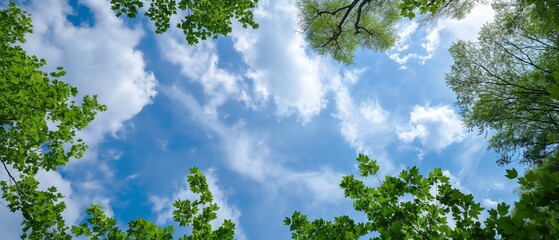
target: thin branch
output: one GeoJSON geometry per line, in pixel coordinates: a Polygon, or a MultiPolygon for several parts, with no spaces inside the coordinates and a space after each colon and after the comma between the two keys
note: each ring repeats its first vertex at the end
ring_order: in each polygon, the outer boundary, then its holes
{"type": "Polygon", "coordinates": [[[8,175],[12,182],[13,180],[14,184],[18,190],[19,193],[20,191],[16,183],[17,183],[16,179],[15,178],[10,172],[7,167],[7,165],[3,162],[5,161],[0,160],[1,164],[2,163],[4,168],[8,175]]]}
{"type": "Polygon", "coordinates": [[[365,4],[370,3],[371,0],[366,0],[362,1],[358,8],[356,21],[354,25],[355,29],[355,34],[357,34],[359,33],[359,29],[362,28],[359,24],[361,19],[362,10],[365,5],[365,4]]]}

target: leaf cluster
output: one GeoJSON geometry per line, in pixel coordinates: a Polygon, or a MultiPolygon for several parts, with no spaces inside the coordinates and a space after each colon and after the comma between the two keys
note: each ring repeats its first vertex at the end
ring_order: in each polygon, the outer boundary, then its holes
{"type": "Polygon", "coordinates": [[[336,60],[346,64],[352,63],[355,51],[358,47],[362,47],[379,50],[385,50],[394,45],[396,38],[396,33],[393,27],[400,20],[400,16],[396,1],[347,0],[299,0],[298,4],[300,12],[300,18],[301,26],[311,47],[318,53],[322,55],[330,54],[336,60]]]}
{"type": "MultiPolygon", "coordinates": [[[[524,175],[517,180],[520,186],[519,193],[519,200],[515,202],[514,209],[511,213],[500,218],[494,223],[501,233],[504,238],[514,239],[552,239],[556,236],[559,236],[559,167],[557,159],[549,159],[544,164],[526,171],[524,175]]],[[[500,204],[496,211],[490,209],[489,214],[493,219],[497,214],[505,213],[505,207],[508,212],[508,205],[500,204]]],[[[509,178],[513,179],[517,177],[513,173],[509,178]]]]}
{"type": "MultiPolygon", "coordinates": [[[[386,176],[378,187],[369,187],[361,180],[356,179],[353,175],[345,176],[340,185],[346,197],[352,199],[355,210],[362,212],[367,216],[368,222],[356,224],[346,216],[336,218],[333,224],[320,219],[308,223],[306,216],[295,213],[291,219],[286,219],[285,224],[290,224],[294,239],[314,239],[314,232],[335,231],[339,234],[346,234],[341,226],[349,225],[348,239],[354,239],[372,233],[379,235],[374,239],[417,239],[448,238],[454,236],[468,237],[472,232],[479,231],[479,223],[472,220],[477,218],[482,209],[479,204],[473,203],[473,197],[462,193],[450,185],[449,178],[443,175],[441,169],[436,169],[426,177],[420,176],[418,168],[414,167],[402,171],[398,177],[386,176]],[[450,213],[459,227],[453,229],[448,226],[447,217],[450,213]],[[332,225],[339,228],[322,229],[322,225],[332,225]]],[[[379,168],[375,161],[370,159],[366,156],[360,155],[357,159],[362,177],[376,176],[379,168]]],[[[338,239],[329,237],[321,239],[338,239]]]]}
{"type": "Polygon", "coordinates": [[[134,0],[111,0],[111,5],[117,16],[125,15],[131,18],[136,17],[138,11],[144,7],[144,1],[150,5],[145,14],[155,25],[156,29],[156,33],[162,33],[168,30],[170,26],[172,17],[176,15],[184,18],[175,26],[182,30],[188,43],[192,45],[208,38],[216,38],[220,35],[226,35],[232,31],[232,19],[238,20],[244,28],[251,27],[257,29],[258,25],[253,19],[252,9],[256,7],[258,2],[257,0],[214,0],[210,1],[206,0],[152,0],[146,1],[134,0]]]}
{"type": "Polygon", "coordinates": [[[410,19],[413,19],[415,16],[415,11],[418,10],[420,14],[425,14],[427,13],[434,14],[445,4],[445,0],[404,0],[400,3],[399,7],[401,10],[401,15],[410,19]]]}
{"type": "MultiPolygon", "coordinates": [[[[440,168],[436,168],[425,176],[421,175],[418,168],[414,167],[403,170],[398,176],[386,176],[382,182],[377,175],[379,168],[375,161],[361,154],[357,159],[362,177],[375,176],[380,183],[377,187],[366,186],[364,182],[351,175],[343,177],[340,185],[346,197],[352,199],[354,208],[367,216],[367,222],[357,223],[347,216],[336,217],[333,222],[320,219],[309,221],[306,216],[297,211],[289,218],[284,219],[284,223],[290,227],[293,239],[356,239],[368,235],[376,236],[371,239],[495,239],[503,237],[507,239],[551,239],[558,234],[558,211],[559,205],[557,200],[559,176],[556,172],[544,170],[531,171],[518,180],[523,190],[520,200],[515,203],[515,208],[511,211],[510,206],[504,203],[498,204],[497,208],[488,210],[488,216],[482,224],[479,218],[484,209],[481,204],[474,201],[473,195],[463,193],[451,185],[449,179],[440,168]]],[[[508,170],[508,178],[517,178],[517,170],[508,170]]]]}
{"type": "Polygon", "coordinates": [[[29,55],[17,44],[25,43],[25,34],[32,32],[31,17],[10,1],[7,8],[0,10],[0,161],[8,179],[0,181],[2,196],[8,202],[7,206],[12,212],[21,211],[23,215],[23,238],[38,239],[50,239],[67,238],[66,227],[60,214],[66,206],[60,201],[62,197],[53,186],[46,191],[39,191],[35,175],[40,169],[48,171],[54,170],[68,162],[70,158],[80,158],[87,147],[81,139],[75,139],[76,132],[82,129],[93,120],[96,113],[105,110],[105,106],[98,103],[96,96],[85,96],[78,104],[76,98],[78,93],[76,88],[61,80],[65,73],[60,66],[56,71],[48,73],[41,70],[46,64],[45,60],[29,55]]]}
{"type": "MultiPolygon", "coordinates": [[[[455,61],[446,77],[447,83],[457,95],[457,104],[466,125],[469,129],[477,128],[481,131],[492,129],[497,132],[490,140],[490,147],[498,152],[501,156],[497,163],[504,164],[515,160],[534,165],[539,165],[547,158],[557,154],[559,143],[559,123],[558,119],[559,101],[559,54],[557,29],[542,29],[540,18],[534,16],[544,14],[536,11],[534,5],[528,5],[522,0],[513,5],[504,1],[493,4],[497,14],[493,22],[484,26],[480,32],[477,42],[458,41],[451,46],[450,52],[455,61]]],[[[549,10],[550,14],[556,10],[549,10]]],[[[552,28],[554,24],[547,24],[552,28]]]]}
{"type": "MultiPolygon", "coordinates": [[[[230,220],[225,220],[215,231],[209,223],[217,218],[217,211],[219,208],[213,200],[212,195],[207,184],[206,179],[199,169],[195,168],[191,168],[188,178],[189,187],[192,192],[200,196],[198,200],[177,200],[172,204],[176,209],[173,213],[174,220],[181,226],[191,226],[191,233],[178,238],[184,240],[222,240],[233,239],[235,224],[230,220]]],[[[119,228],[115,219],[106,216],[100,205],[93,205],[85,211],[89,216],[85,223],[72,227],[72,232],[77,236],[84,236],[94,240],[101,239],[136,240],[137,239],[155,239],[168,240],[173,239],[174,227],[170,226],[163,228],[156,225],[150,221],[139,218],[128,223],[128,229],[125,231],[119,228]]]]}
{"type": "MultiPolygon", "coordinates": [[[[53,171],[67,163],[70,158],[80,158],[88,146],[80,139],[76,139],[76,133],[87,126],[94,118],[97,112],[106,110],[106,106],[98,103],[96,96],[86,96],[78,101],[76,88],[60,79],[66,74],[61,66],[55,72],[47,73],[40,70],[46,65],[46,61],[35,56],[29,56],[18,44],[25,43],[25,34],[32,32],[31,17],[10,1],[8,8],[0,10],[0,161],[8,176],[7,180],[0,181],[2,196],[7,202],[7,206],[12,212],[21,211],[23,218],[22,222],[23,230],[22,239],[73,239],[61,214],[65,207],[62,196],[53,186],[41,192],[35,176],[39,170],[53,171]]],[[[213,231],[210,221],[216,220],[218,207],[212,197],[204,175],[196,168],[192,168],[188,180],[191,190],[201,197],[197,200],[177,200],[173,205],[177,208],[172,214],[180,226],[192,226],[191,234],[178,239],[233,239],[235,224],[230,220],[225,220],[221,226],[213,231]]],[[[163,228],[141,218],[129,222],[127,231],[120,230],[115,219],[107,216],[99,205],[93,205],[85,212],[90,216],[82,225],[71,227],[71,232],[76,236],[83,236],[93,239],[173,239],[173,226],[163,228]]],[[[240,17],[243,24],[254,24],[250,10],[256,2],[248,1],[236,1],[237,5],[227,2],[199,1],[182,1],[178,4],[180,9],[197,12],[204,11],[189,17],[184,21],[199,21],[207,24],[208,14],[214,14],[218,23],[223,17],[232,16],[240,17]]],[[[176,10],[164,8],[175,1],[153,1],[151,10],[146,14],[156,19],[159,29],[164,28],[165,15],[176,10]]],[[[141,1],[112,1],[122,11],[134,16],[137,10],[133,6],[141,6],[141,1]]],[[[203,39],[211,33],[227,33],[230,29],[213,22],[214,26],[208,25],[212,30],[202,30],[194,37],[203,39]]]]}
{"type": "Polygon", "coordinates": [[[458,1],[454,0],[298,0],[300,26],[312,49],[321,55],[331,55],[335,60],[345,64],[352,64],[355,52],[359,47],[381,51],[391,48],[397,40],[397,33],[395,27],[404,17],[411,19],[417,14],[433,16],[425,21],[426,22],[444,16],[459,18],[463,17],[473,6],[473,0],[458,1]]]}

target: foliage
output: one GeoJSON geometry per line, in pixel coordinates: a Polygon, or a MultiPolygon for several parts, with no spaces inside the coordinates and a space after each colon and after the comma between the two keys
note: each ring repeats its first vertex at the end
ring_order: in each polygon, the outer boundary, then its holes
{"type": "Polygon", "coordinates": [[[554,39],[553,42],[557,42],[559,38],[559,7],[556,7],[559,5],[559,1],[555,0],[525,0],[520,2],[524,5],[520,5],[519,8],[521,7],[530,8],[530,11],[527,11],[527,17],[533,22],[538,24],[532,24],[532,27],[541,34],[546,35],[546,38],[554,39]]]}
{"type": "MultiPolygon", "coordinates": [[[[65,74],[61,67],[49,74],[39,70],[46,64],[45,60],[27,54],[18,44],[25,42],[24,34],[32,32],[31,17],[10,1],[8,8],[0,11],[0,123],[0,160],[9,177],[8,181],[0,181],[3,197],[8,203],[7,207],[13,212],[20,210],[24,218],[22,239],[72,239],[61,213],[66,208],[61,195],[54,186],[44,191],[38,190],[39,182],[34,178],[39,170],[52,171],[65,164],[71,158],[80,158],[88,146],[80,139],[75,139],[76,132],[86,127],[98,111],[102,111],[107,108],[97,102],[96,96],[85,96],[79,106],[74,99],[78,93],[76,88],[60,80],[65,74]],[[20,176],[15,176],[16,171],[20,176]]],[[[212,231],[211,221],[217,218],[216,211],[220,208],[214,203],[205,178],[197,168],[192,168],[188,180],[192,192],[201,195],[199,200],[177,200],[174,204],[176,209],[172,214],[180,226],[192,226],[192,233],[179,239],[233,239],[235,223],[226,219],[218,229],[212,231]]],[[[72,227],[71,232],[78,236],[85,236],[91,239],[172,239],[173,227],[162,228],[140,218],[130,222],[128,230],[124,232],[118,228],[115,219],[107,217],[99,205],[93,205],[86,211],[90,216],[86,223],[72,227]]]]}
{"type": "Polygon", "coordinates": [[[310,222],[306,216],[296,211],[291,218],[285,218],[284,223],[290,227],[293,239],[356,239],[371,233],[375,239],[494,239],[502,237],[506,239],[548,239],[559,234],[558,221],[559,195],[559,175],[556,171],[540,170],[529,171],[519,181],[523,192],[512,213],[508,204],[502,203],[498,204],[497,209],[490,209],[483,225],[479,219],[484,208],[474,201],[473,195],[463,193],[450,184],[449,177],[445,176],[440,168],[436,168],[425,177],[419,173],[418,168],[414,167],[403,170],[398,177],[388,176],[381,182],[377,174],[379,168],[375,161],[361,154],[357,159],[362,177],[375,176],[380,183],[379,187],[369,187],[361,180],[356,179],[353,175],[343,177],[340,187],[344,190],[345,197],[352,198],[354,209],[367,215],[367,222],[357,223],[348,216],[337,217],[333,222],[317,219],[310,222]]]}
{"type": "Polygon", "coordinates": [[[542,163],[546,158],[556,154],[559,146],[559,125],[558,121],[559,99],[559,39],[557,33],[558,29],[556,23],[545,23],[540,16],[549,16],[557,11],[556,8],[540,9],[523,1],[518,1],[514,4],[507,2],[498,2],[493,5],[497,13],[493,23],[485,25],[480,32],[477,42],[458,41],[449,49],[455,62],[446,78],[447,83],[457,95],[457,103],[466,124],[470,129],[477,128],[481,130],[493,129],[497,132],[490,140],[490,147],[496,150],[501,156],[497,163],[504,164],[514,160],[537,165],[542,163]]]}
{"type": "MultiPolygon", "coordinates": [[[[335,223],[323,224],[324,220],[320,219],[309,222],[304,215],[300,215],[297,211],[291,218],[286,218],[285,222],[293,233],[293,239],[336,239],[333,234],[348,236],[341,239],[353,239],[374,232],[378,234],[377,239],[443,239],[450,238],[473,239],[488,239],[492,235],[485,232],[477,219],[483,209],[479,203],[474,203],[472,194],[464,194],[451,186],[449,179],[439,168],[435,169],[426,178],[421,175],[418,168],[414,167],[402,171],[398,177],[387,176],[379,187],[367,187],[363,181],[357,179],[352,175],[343,177],[340,187],[344,190],[345,197],[353,199],[355,210],[366,214],[368,221],[364,223],[354,224],[352,220],[345,216],[336,219],[335,223]],[[456,227],[450,227],[447,218],[448,213],[456,223],[456,227]],[[356,227],[344,228],[348,225],[356,225],[356,227]],[[347,234],[339,231],[346,231],[351,230],[347,234]],[[314,233],[319,231],[321,235],[314,233]],[[332,227],[322,227],[331,225],[332,227]]],[[[370,159],[366,156],[360,155],[357,159],[362,177],[376,176],[379,168],[375,161],[370,159]]]]}
{"type": "Polygon", "coordinates": [[[437,12],[440,8],[446,4],[444,0],[406,0],[399,4],[399,8],[401,9],[401,15],[405,17],[407,17],[411,19],[415,17],[415,13],[414,13],[416,9],[419,10],[419,14],[424,14],[428,12],[432,14],[437,12]]]}
{"type": "Polygon", "coordinates": [[[49,239],[66,238],[64,221],[60,214],[65,208],[64,202],[59,201],[62,196],[53,186],[45,191],[39,191],[35,176],[40,168],[49,172],[65,164],[71,158],[80,158],[87,147],[80,139],[75,139],[76,131],[84,128],[94,117],[96,112],[104,110],[105,106],[98,103],[96,97],[86,96],[81,100],[81,105],[76,103],[77,89],[69,84],[58,80],[66,74],[60,66],[55,72],[47,73],[40,70],[47,62],[34,56],[29,56],[18,44],[25,42],[24,34],[32,32],[30,16],[10,2],[7,9],[0,10],[0,160],[9,180],[0,181],[4,199],[8,202],[7,206],[12,212],[21,211],[24,218],[22,223],[24,232],[21,238],[40,239],[45,238],[49,239]]]}
{"type": "Polygon", "coordinates": [[[404,0],[400,1],[368,0],[298,0],[302,28],[312,49],[321,55],[330,54],[335,60],[347,64],[352,64],[355,50],[360,47],[378,50],[386,50],[394,45],[397,37],[395,26],[403,17],[414,18],[417,11],[423,15],[433,15],[429,20],[435,19],[439,16],[447,16],[455,18],[462,18],[473,6],[473,1],[439,0],[404,0]]]}
{"type": "Polygon", "coordinates": [[[325,0],[321,1],[309,0],[300,0],[299,5],[303,29],[312,48],[322,55],[331,54],[335,60],[348,64],[352,63],[353,59],[353,54],[357,47],[361,46],[372,49],[385,50],[394,45],[396,38],[396,34],[393,28],[394,25],[400,18],[396,2],[392,1],[384,1],[374,2],[379,5],[374,5],[369,1],[360,1],[356,0],[352,1],[325,0]]]}
{"type": "MultiPolygon", "coordinates": [[[[480,219],[483,209],[471,194],[465,194],[451,185],[450,180],[439,167],[424,177],[415,166],[404,170],[396,177],[387,175],[382,182],[378,176],[379,166],[363,154],[357,157],[362,178],[374,176],[381,185],[372,188],[352,175],[344,177],[340,185],[346,196],[354,201],[354,208],[366,215],[367,221],[360,223],[347,216],[336,217],[333,222],[320,219],[309,221],[305,215],[297,212],[283,222],[290,227],[293,239],[355,239],[372,233],[376,239],[490,239],[494,238],[517,239],[548,239],[559,235],[559,156],[556,151],[559,137],[557,131],[556,112],[559,99],[558,27],[555,15],[548,19],[543,16],[557,12],[555,1],[527,0],[511,4],[500,2],[495,5],[498,13],[495,22],[483,28],[478,43],[457,42],[450,50],[456,62],[446,80],[457,93],[462,113],[469,127],[490,128],[498,130],[497,137],[491,138],[491,146],[503,154],[502,163],[510,160],[510,151],[524,151],[523,160],[538,164],[518,179],[520,199],[511,207],[503,202],[489,211],[483,224],[480,219]]],[[[24,34],[31,33],[31,18],[11,1],[8,8],[0,11],[0,159],[9,179],[0,183],[9,210],[22,212],[23,239],[70,239],[76,235],[94,239],[173,239],[173,226],[161,227],[141,218],[129,222],[126,230],[121,229],[114,218],[108,217],[100,206],[92,205],[86,212],[89,216],[81,225],[68,228],[61,215],[65,205],[55,187],[40,192],[35,176],[39,170],[53,171],[73,158],[81,158],[87,146],[74,135],[94,119],[95,114],[107,108],[88,95],[76,103],[77,89],[60,80],[65,74],[61,67],[51,74],[40,71],[46,64],[45,60],[29,55],[18,45],[25,42],[24,34]]],[[[413,11],[438,13],[452,2],[436,1],[404,1],[403,5],[388,1],[300,1],[303,12],[316,14],[303,21],[309,22],[307,33],[313,47],[323,54],[330,53],[338,60],[349,63],[357,46],[388,48],[394,41],[393,24],[402,16],[413,17],[413,11]],[[325,45],[316,45],[335,36],[325,45]]],[[[179,1],[178,9],[189,13],[178,27],[183,29],[189,43],[230,32],[231,18],[237,18],[243,25],[255,27],[250,10],[255,7],[257,1],[179,1]]],[[[188,181],[191,191],[200,197],[195,200],[178,200],[174,202],[173,218],[181,226],[191,226],[190,233],[178,239],[233,239],[235,224],[227,219],[215,231],[210,222],[216,219],[218,207],[200,170],[191,167],[188,181]]],[[[177,14],[177,6],[174,0],[159,1],[153,0],[146,14],[155,23],[158,33],[168,30],[171,16],[177,14]]],[[[133,17],[143,5],[143,0],[112,0],[113,11],[133,17]]],[[[518,178],[518,172],[511,168],[506,175],[510,179],[518,178]]]]}
{"type": "MultiPolygon", "coordinates": [[[[448,0],[443,3],[438,2],[441,4],[439,8],[434,11],[433,3],[427,4],[424,8],[430,10],[428,11],[422,12],[420,6],[420,13],[423,14],[419,16],[419,21],[422,25],[433,23],[443,18],[460,19],[464,18],[474,7],[478,3],[487,4],[487,2],[483,0],[448,0]]],[[[411,16],[408,16],[410,19],[416,15],[411,13],[411,16]]],[[[419,4],[424,4],[422,0],[419,4]]]]}
{"type": "Polygon", "coordinates": [[[232,19],[236,19],[241,23],[244,28],[248,27],[257,28],[258,24],[253,19],[252,9],[256,7],[258,2],[257,0],[214,0],[210,1],[206,0],[151,0],[147,1],[133,0],[111,0],[112,8],[116,13],[117,16],[125,15],[131,18],[135,18],[139,10],[144,6],[144,2],[149,2],[149,7],[145,14],[155,25],[156,29],[156,33],[163,33],[169,29],[172,15],[184,16],[180,23],[177,23],[176,27],[182,30],[185,35],[187,42],[192,45],[208,38],[217,38],[218,35],[226,35],[232,31],[232,19]]]}
{"type": "MultiPolygon", "coordinates": [[[[190,235],[185,235],[177,239],[192,240],[222,240],[233,239],[235,224],[230,220],[224,220],[221,226],[213,231],[210,222],[218,217],[216,213],[219,208],[213,201],[212,195],[207,184],[205,176],[196,168],[191,168],[188,178],[189,185],[192,192],[201,196],[196,200],[176,200],[173,205],[176,209],[173,213],[174,219],[181,226],[192,226],[190,235]]],[[[118,227],[114,218],[107,217],[99,205],[93,205],[87,211],[88,217],[87,222],[72,228],[72,232],[78,236],[85,236],[92,239],[172,239],[174,230],[172,226],[162,228],[149,221],[139,218],[128,223],[128,230],[124,231],[118,227]]]]}
{"type": "MultiPolygon", "coordinates": [[[[541,166],[531,169],[525,173],[523,177],[518,178],[518,182],[521,186],[519,190],[520,198],[515,204],[515,208],[509,216],[505,216],[499,219],[496,223],[501,229],[501,234],[504,238],[511,239],[531,239],[538,238],[543,239],[547,238],[550,239],[554,236],[559,236],[559,167],[557,159],[550,159],[541,166]]],[[[498,213],[491,209],[488,213],[492,216],[498,213]]],[[[516,177],[510,176],[511,180],[516,177]]]]}

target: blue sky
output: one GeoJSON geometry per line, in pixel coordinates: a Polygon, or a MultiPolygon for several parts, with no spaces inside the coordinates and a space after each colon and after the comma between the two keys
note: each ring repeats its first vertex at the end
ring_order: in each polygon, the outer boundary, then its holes
{"type": "MultiPolygon", "coordinates": [[[[124,20],[114,17],[107,0],[34,0],[20,1],[33,18],[34,30],[24,47],[28,52],[46,59],[49,64],[46,70],[64,66],[68,74],[65,80],[78,87],[80,94],[96,94],[109,110],[100,114],[80,135],[91,146],[83,159],[74,160],[57,172],[41,172],[38,176],[44,188],[54,184],[66,197],[67,209],[64,214],[70,225],[83,220],[85,208],[92,203],[99,204],[122,225],[138,216],[166,225],[171,224],[172,201],[190,196],[185,178],[190,167],[197,166],[205,173],[216,200],[221,207],[219,221],[226,217],[237,223],[237,239],[288,239],[291,233],[281,221],[298,209],[312,218],[332,218],[346,213],[360,220],[364,216],[354,212],[338,186],[342,176],[357,173],[355,158],[359,152],[378,160],[383,175],[396,173],[405,167],[417,165],[424,174],[435,167],[441,167],[456,187],[475,196],[486,207],[493,207],[500,201],[514,202],[514,183],[505,179],[505,168],[495,165],[496,154],[487,151],[485,137],[465,129],[453,104],[455,96],[443,80],[453,60],[446,50],[456,39],[475,40],[480,25],[491,20],[493,14],[489,6],[478,6],[463,21],[442,20],[435,25],[421,27],[412,22],[403,22],[398,26],[400,38],[395,47],[386,53],[358,49],[354,65],[345,66],[311,52],[297,28],[296,8],[291,0],[261,1],[255,13],[260,29],[242,29],[236,22],[230,36],[188,47],[181,32],[172,28],[163,35],[154,35],[152,25],[144,19],[124,20]]],[[[20,216],[0,208],[0,230],[7,239],[18,238],[20,216]]]]}

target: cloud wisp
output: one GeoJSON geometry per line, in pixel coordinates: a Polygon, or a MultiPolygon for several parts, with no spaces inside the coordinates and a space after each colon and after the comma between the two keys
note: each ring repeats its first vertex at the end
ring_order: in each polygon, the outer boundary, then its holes
{"type": "Polygon", "coordinates": [[[102,140],[107,132],[116,136],[119,131],[123,130],[123,123],[138,114],[146,104],[150,104],[156,93],[157,81],[152,73],[146,70],[146,66],[142,52],[136,49],[144,33],[140,27],[130,29],[119,19],[113,13],[108,2],[90,0],[82,2],[91,10],[95,22],[93,26],[84,25],[75,26],[65,18],[72,13],[72,8],[66,1],[56,0],[47,0],[43,1],[32,1],[28,8],[33,17],[34,33],[28,36],[28,41],[24,47],[30,53],[46,59],[49,63],[48,68],[53,69],[57,66],[63,66],[68,74],[64,79],[79,89],[81,95],[98,95],[99,101],[107,106],[108,110],[97,115],[95,120],[80,134],[89,145],[94,145],[102,140]]]}
{"type": "Polygon", "coordinates": [[[241,127],[236,126],[232,127],[225,126],[219,119],[205,113],[202,107],[194,97],[175,86],[170,88],[162,88],[162,92],[176,102],[181,111],[188,112],[194,116],[196,122],[213,135],[219,140],[224,155],[225,165],[230,169],[242,176],[251,180],[273,188],[298,189],[297,192],[310,192],[308,196],[313,196],[313,201],[317,202],[334,203],[343,198],[341,191],[338,187],[342,174],[325,167],[315,171],[299,171],[289,168],[277,161],[277,154],[269,147],[264,139],[260,138],[241,127]]]}
{"type": "Polygon", "coordinates": [[[416,22],[412,21],[402,24],[399,28],[399,39],[393,48],[387,52],[388,57],[399,64],[401,69],[407,69],[409,64],[414,62],[423,65],[429,60],[433,58],[435,53],[442,41],[449,43],[459,39],[467,41],[474,41],[477,37],[477,33],[484,24],[491,21],[495,15],[490,5],[478,5],[472,9],[470,13],[463,19],[458,20],[454,19],[441,19],[433,24],[421,26],[416,22]],[[416,39],[423,39],[419,41],[416,39]]]}

